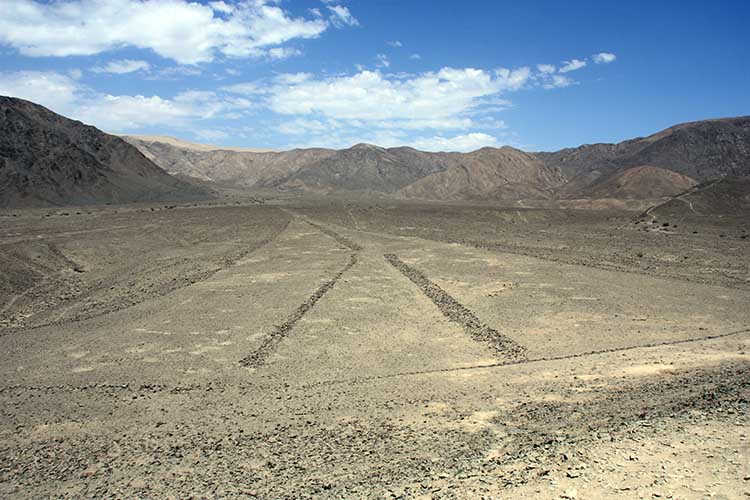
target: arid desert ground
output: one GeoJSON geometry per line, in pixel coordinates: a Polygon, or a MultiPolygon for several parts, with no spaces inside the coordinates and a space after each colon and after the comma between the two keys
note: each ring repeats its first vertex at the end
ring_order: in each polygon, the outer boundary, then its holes
{"type": "Polygon", "coordinates": [[[289,197],[219,203],[4,210],[0,222],[0,498],[253,498],[270,499],[437,498],[618,498],[733,499],[750,497],[750,223],[746,218],[685,216],[669,218],[657,213],[513,208],[337,198],[289,197]]]}

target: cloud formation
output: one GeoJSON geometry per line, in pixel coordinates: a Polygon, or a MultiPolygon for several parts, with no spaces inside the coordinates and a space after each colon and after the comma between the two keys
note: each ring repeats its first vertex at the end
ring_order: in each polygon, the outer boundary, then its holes
{"type": "Polygon", "coordinates": [[[56,112],[112,132],[119,132],[152,126],[189,127],[200,121],[217,117],[228,118],[239,117],[241,111],[252,107],[252,103],[246,98],[222,96],[213,91],[184,91],[171,98],[163,98],[159,96],[127,95],[113,95],[92,91],[68,76],[53,72],[22,71],[10,73],[0,73],[0,94],[26,99],[43,105],[56,112]]]}
{"type": "Polygon", "coordinates": [[[577,70],[582,68],[586,66],[587,64],[586,60],[573,59],[569,61],[564,61],[562,66],[557,70],[561,73],[565,73],[577,70]]]}
{"type": "Polygon", "coordinates": [[[99,66],[92,68],[92,72],[99,73],[125,74],[139,71],[147,71],[152,67],[148,62],[140,60],[133,60],[125,59],[123,60],[113,60],[103,66],[99,66]]]}
{"type": "Polygon", "coordinates": [[[331,22],[337,27],[343,27],[348,26],[350,27],[359,26],[359,22],[351,13],[347,8],[341,5],[328,5],[327,7],[331,14],[331,22]]]}
{"type": "Polygon", "coordinates": [[[616,55],[612,53],[602,52],[592,56],[594,63],[599,64],[607,64],[612,62],[616,60],[616,55]]]}
{"type": "MultiPolygon", "coordinates": [[[[91,55],[127,46],[153,50],[156,54],[183,64],[192,64],[211,61],[218,56],[245,58],[266,56],[269,50],[296,39],[316,38],[330,26],[323,18],[306,19],[292,16],[272,0],[245,0],[231,4],[221,1],[210,2],[206,5],[186,0],[54,0],[48,3],[32,0],[4,0],[0,17],[0,43],[14,47],[27,56],[59,56],[91,55]]],[[[328,6],[332,13],[331,22],[335,25],[353,25],[358,23],[344,6],[328,6]]]]}

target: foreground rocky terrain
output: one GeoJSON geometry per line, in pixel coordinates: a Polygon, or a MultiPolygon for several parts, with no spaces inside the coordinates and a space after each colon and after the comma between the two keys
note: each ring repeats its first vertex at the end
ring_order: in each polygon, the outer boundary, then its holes
{"type": "Polygon", "coordinates": [[[2,325],[0,336],[0,497],[19,498],[743,498],[750,493],[749,438],[750,352],[747,220],[691,216],[666,220],[663,214],[517,209],[340,199],[274,198],[264,204],[104,207],[93,209],[4,211],[0,236],[2,325]]]}

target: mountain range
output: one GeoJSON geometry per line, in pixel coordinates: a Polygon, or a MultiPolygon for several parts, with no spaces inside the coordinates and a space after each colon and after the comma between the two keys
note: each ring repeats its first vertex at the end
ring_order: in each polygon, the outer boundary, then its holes
{"type": "Polygon", "coordinates": [[[447,200],[509,201],[527,199],[656,199],[674,196],[706,180],[722,177],[741,177],[750,175],[750,116],[680,124],[644,138],[638,138],[615,144],[593,144],[551,152],[525,152],[511,147],[485,148],[469,153],[435,153],[419,151],[408,147],[384,148],[367,144],[359,144],[344,150],[316,149],[297,149],[280,152],[245,152],[181,147],[164,142],[148,141],[132,136],[125,138],[170,173],[192,176],[203,180],[255,188],[324,193],[340,191],[376,193],[408,198],[447,200]]]}
{"type": "Polygon", "coordinates": [[[511,147],[483,148],[469,153],[426,152],[407,147],[386,148],[362,143],[343,150],[315,148],[278,151],[208,146],[160,136],[114,136],[56,114],[34,103],[0,96],[0,206],[117,203],[205,197],[216,187],[323,193],[345,192],[428,200],[466,200],[501,203],[528,200],[667,200],[719,178],[726,180],[720,192],[737,193],[748,185],[743,181],[730,190],[733,180],[750,177],[750,116],[679,124],[649,136],[612,144],[593,144],[551,152],[525,152],[511,147]]]}

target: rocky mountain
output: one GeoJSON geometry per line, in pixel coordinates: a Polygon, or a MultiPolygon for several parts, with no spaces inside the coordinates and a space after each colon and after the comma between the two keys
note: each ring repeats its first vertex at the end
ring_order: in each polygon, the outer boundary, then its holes
{"type": "Polygon", "coordinates": [[[445,155],[423,152],[404,147],[388,149],[368,144],[358,144],[307,164],[286,176],[259,183],[262,187],[328,192],[339,190],[378,193],[394,193],[410,184],[431,174],[445,170],[455,162],[454,155],[445,155]]]}
{"type": "Polygon", "coordinates": [[[747,218],[750,214],[750,177],[739,177],[730,176],[703,182],[650,211],[652,215],[659,217],[670,217],[681,216],[685,214],[709,216],[730,216],[747,218]]]}
{"type": "Polygon", "coordinates": [[[593,144],[547,153],[535,153],[548,166],[559,169],[568,182],[559,192],[561,197],[576,197],[586,193],[587,189],[612,175],[632,167],[638,167],[646,165],[670,170],[700,181],[725,176],[750,176],[750,116],[693,122],[677,125],[647,137],[634,139],[615,144],[593,144]]]}
{"type": "Polygon", "coordinates": [[[175,140],[162,141],[159,137],[123,136],[126,141],[135,146],[146,156],[170,174],[181,174],[212,182],[248,187],[264,184],[273,185],[274,181],[287,176],[304,166],[332,155],[336,151],[322,148],[298,149],[281,152],[262,150],[222,149],[175,140]]]}
{"type": "Polygon", "coordinates": [[[166,173],[135,148],[118,137],[107,134],[95,128],[61,116],[41,106],[25,100],[0,96],[0,206],[24,206],[67,205],[172,200],[206,197],[205,190],[179,180],[166,173]]]}
{"type": "Polygon", "coordinates": [[[565,182],[558,169],[548,167],[533,155],[510,147],[498,148],[485,148],[466,154],[451,154],[452,165],[444,170],[421,178],[402,189],[399,193],[405,197],[416,198],[456,200],[516,200],[528,198],[547,199],[552,197],[555,189],[565,182]]]}
{"type": "Polygon", "coordinates": [[[653,199],[673,196],[704,180],[724,176],[750,176],[750,116],[681,124],[644,138],[639,138],[616,144],[592,144],[551,153],[527,153],[511,148],[486,148],[469,153],[429,153],[406,147],[386,148],[365,144],[338,151],[326,149],[298,149],[284,152],[233,150],[178,142],[174,139],[127,137],[129,141],[168,172],[241,187],[328,193],[338,191],[378,193],[411,198],[459,200],[463,199],[509,201],[524,199],[653,199]]]}
{"type": "Polygon", "coordinates": [[[609,175],[598,178],[590,184],[575,191],[571,190],[572,184],[568,183],[562,189],[567,189],[571,197],[598,199],[610,198],[619,199],[654,199],[675,196],[699,183],[692,178],[668,169],[646,165],[636,167],[628,168],[624,170],[618,170],[609,175]]]}

